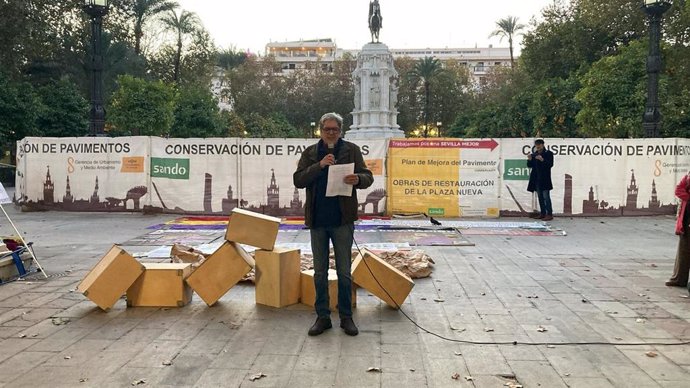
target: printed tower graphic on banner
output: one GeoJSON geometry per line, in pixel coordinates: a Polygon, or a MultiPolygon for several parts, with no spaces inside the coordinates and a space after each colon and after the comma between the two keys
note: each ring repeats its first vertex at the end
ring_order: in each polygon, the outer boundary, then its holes
{"type": "Polygon", "coordinates": [[[637,207],[638,196],[640,192],[640,187],[638,184],[633,170],[631,170],[631,176],[629,184],[626,187],[626,200],[625,205],[616,208],[605,201],[595,198],[595,191],[593,186],[590,186],[587,200],[583,200],[583,214],[612,215],[636,215],[659,214],[675,214],[677,207],[675,204],[661,204],[658,199],[655,180],[652,180],[650,196],[648,203],[648,207],[637,207]]]}
{"type": "MultiPolygon", "coordinates": [[[[147,194],[147,190],[146,186],[136,186],[130,189],[125,193],[124,198],[107,197],[103,202],[100,197],[99,177],[95,176],[95,182],[92,194],[88,198],[82,199],[77,198],[73,191],[75,188],[69,176],[65,176],[65,183],[64,194],[61,196],[55,194],[55,184],[50,172],[50,166],[47,166],[46,177],[43,183],[43,199],[36,201],[27,201],[26,206],[44,210],[55,209],[74,211],[123,211],[140,210],[140,198],[147,194]],[[132,207],[127,209],[127,202],[132,199],[132,207]],[[61,201],[55,201],[56,197],[61,199],[61,201]]],[[[80,191],[78,186],[75,191],[80,191]]]]}
{"type": "Polygon", "coordinates": [[[653,180],[652,183],[652,194],[651,199],[649,202],[649,208],[651,209],[660,208],[661,204],[658,200],[656,187],[655,180],[653,180]]]}
{"type": "Polygon", "coordinates": [[[50,168],[51,167],[47,166],[47,170],[46,179],[44,183],[43,196],[43,200],[45,204],[50,205],[54,204],[54,184],[52,181],[50,173],[50,168]]]}
{"type": "Polygon", "coordinates": [[[279,188],[276,183],[275,173],[274,169],[271,169],[271,177],[270,184],[267,188],[267,207],[271,209],[277,209],[280,207],[279,202],[279,188]]]}
{"type": "Polygon", "coordinates": [[[66,178],[66,192],[64,196],[63,197],[63,204],[68,205],[66,204],[71,204],[75,201],[71,193],[70,181],[69,176],[67,177],[66,178]]]}
{"type": "MultiPolygon", "coordinates": [[[[563,214],[603,215],[618,216],[624,216],[662,214],[675,214],[677,207],[674,203],[666,204],[659,202],[655,179],[651,181],[650,199],[648,202],[648,207],[638,207],[637,204],[641,188],[638,183],[633,170],[631,170],[630,180],[626,185],[626,191],[625,204],[616,207],[605,200],[601,200],[598,185],[590,185],[588,190],[587,199],[582,200],[582,213],[573,213],[572,205],[573,199],[573,186],[574,180],[572,174],[564,174],[563,195],[563,214]]],[[[510,186],[506,185],[508,191],[512,199],[520,210],[519,211],[509,210],[502,210],[500,215],[507,216],[515,216],[524,215],[528,212],[527,208],[520,203],[513,194],[510,186]]]]}
{"type": "Polygon", "coordinates": [[[564,189],[564,199],[563,214],[572,214],[572,196],[573,192],[572,183],[572,175],[568,174],[565,174],[564,189]]]}
{"type": "Polygon", "coordinates": [[[627,188],[626,209],[632,210],[633,209],[637,209],[637,200],[639,189],[636,183],[635,175],[634,174],[634,170],[630,170],[632,175],[630,184],[627,188]]]}
{"type": "MultiPolygon", "coordinates": [[[[239,200],[233,197],[234,196],[232,185],[228,185],[227,197],[222,199],[222,214],[229,214],[233,209],[237,207],[241,207],[239,204],[239,200]]],[[[244,205],[246,206],[246,202],[244,205]]]]}
{"type": "Polygon", "coordinates": [[[293,198],[290,203],[290,207],[292,211],[302,211],[303,203],[300,199],[299,196],[299,192],[297,188],[295,186],[293,194],[293,198]]]}

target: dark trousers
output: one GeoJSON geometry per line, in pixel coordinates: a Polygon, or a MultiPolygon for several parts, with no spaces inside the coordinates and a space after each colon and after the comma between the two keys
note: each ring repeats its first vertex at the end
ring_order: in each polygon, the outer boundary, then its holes
{"type": "Polygon", "coordinates": [[[690,236],[688,232],[680,235],[676,258],[672,277],[668,281],[674,282],[683,286],[687,285],[690,271],[690,236]]]}
{"type": "Polygon", "coordinates": [[[550,190],[542,190],[537,188],[536,192],[538,197],[540,207],[540,211],[541,215],[551,215],[553,214],[551,198],[550,197],[550,190]]]}
{"type": "Polygon", "coordinates": [[[314,270],[314,279],[316,296],[315,309],[318,317],[330,317],[328,286],[329,252],[329,241],[333,243],[338,281],[338,307],[340,319],[352,317],[352,280],[351,273],[352,249],[354,229],[354,224],[350,223],[345,225],[330,227],[310,228],[314,270]]]}

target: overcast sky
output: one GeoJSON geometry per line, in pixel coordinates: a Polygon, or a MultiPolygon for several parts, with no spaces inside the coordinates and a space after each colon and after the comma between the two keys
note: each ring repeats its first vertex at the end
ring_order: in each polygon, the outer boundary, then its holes
{"type": "MultiPolygon", "coordinates": [[[[183,9],[196,13],[219,47],[264,53],[266,43],[321,38],[333,38],[339,48],[358,49],[371,40],[367,22],[369,0],[198,0],[177,0],[183,9]]],[[[487,47],[490,43],[497,47],[508,47],[507,39],[500,41],[498,37],[489,38],[490,33],[496,29],[496,21],[507,16],[517,16],[520,22],[529,26],[532,17],[540,18],[542,9],[555,0],[489,0],[479,1],[457,0],[379,0],[383,21],[383,27],[380,33],[380,41],[393,48],[487,47]]],[[[515,46],[519,46],[522,37],[518,37],[515,46]]]]}

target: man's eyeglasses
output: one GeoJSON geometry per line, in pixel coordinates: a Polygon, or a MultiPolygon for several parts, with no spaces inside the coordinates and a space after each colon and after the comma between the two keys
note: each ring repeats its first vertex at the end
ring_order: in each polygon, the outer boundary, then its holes
{"type": "Polygon", "coordinates": [[[321,129],[323,130],[321,131],[325,132],[339,132],[340,130],[340,128],[334,127],[329,127],[321,129]]]}

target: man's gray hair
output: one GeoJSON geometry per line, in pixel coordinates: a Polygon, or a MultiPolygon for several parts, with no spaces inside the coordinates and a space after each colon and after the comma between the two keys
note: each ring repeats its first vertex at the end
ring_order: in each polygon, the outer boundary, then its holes
{"type": "Polygon", "coordinates": [[[339,128],[342,130],[343,120],[342,116],[334,112],[330,112],[323,115],[319,121],[319,129],[323,129],[324,122],[330,120],[335,120],[337,123],[339,128]]]}

